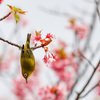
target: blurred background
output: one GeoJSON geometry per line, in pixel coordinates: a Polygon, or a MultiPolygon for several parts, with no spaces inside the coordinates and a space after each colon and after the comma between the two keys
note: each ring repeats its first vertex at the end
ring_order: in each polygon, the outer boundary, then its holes
{"type": "MultiPolygon", "coordinates": [[[[1,41],[0,42],[0,100],[74,100],[76,96],[76,92],[79,92],[87,81],[91,75],[93,69],[86,59],[83,58],[78,55],[78,51],[82,52],[86,58],[90,60],[95,67],[96,67],[100,57],[99,46],[100,48],[100,35],[99,31],[100,27],[100,21],[96,9],[96,5],[94,0],[16,0],[3,0],[0,6],[0,18],[1,18],[10,12],[10,8],[6,5],[8,4],[14,6],[23,10],[23,11],[27,11],[26,15],[20,15],[20,20],[17,24],[12,14],[7,18],[0,22],[0,36],[4,39],[17,44],[21,46],[26,42],[27,33],[33,34],[37,31],[41,31],[42,36],[45,37],[47,33],[54,34],[55,38],[48,46],[49,50],[55,55],[57,55],[58,58],[55,63],[51,63],[51,67],[47,67],[43,60],[45,53],[42,47],[33,51],[36,61],[36,70],[33,74],[29,79],[29,83],[27,85],[21,74],[20,61],[20,51],[19,49],[1,41]],[[78,76],[78,75],[82,75],[78,83],[69,98],[68,97],[73,86],[78,76]],[[55,88],[57,92],[61,96],[57,99],[57,95],[53,90],[52,94],[50,91],[55,88]],[[68,61],[67,64],[64,62],[68,61]],[[78,27],[77,31],[75,29],[78,27]]],[[[100,100],[99,93],[100,89],[96,88],[85,97],[80,99],[85,100],[100,100]]],[[[90,88],[96,84],[99,79],[100,75],[98,69],[89,85],[86,90],[83,94],[85,94],[90,88]]],[[[34,46],[33,42],[31,40],[31,45],[34,46]]]]}

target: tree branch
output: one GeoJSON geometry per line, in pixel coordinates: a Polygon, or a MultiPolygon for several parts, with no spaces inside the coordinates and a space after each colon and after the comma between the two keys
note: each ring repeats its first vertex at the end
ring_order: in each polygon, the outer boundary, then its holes
{"type": "Polygon", "coordinates": [[[95,85],[84,95],[79,98],[84,98],[86,96],[95,88],[100,84],[100,81],[95,85]]]}
{"type": "MultiPolygon", "coordinates": [[[[78,77],[75,82],[67,98],[67,100],[69,100],[69,98],[73,91],[80,78],[83,76],[86,71],[88,67],[88,62],[85,66],[85,68],[81,74],[79,75],[78,76],[78,77]]],[[[96,55],[100,48],[100,43],[99,43],[95,51],[96,52],[93,52],[91,56],[90,61],[94,60],[93,59],[96,55]]]]}
{"type": "Polygon", "coordinates": [[[2,18],[0,18],[0,22],[1,21],[8,17],[11,13],[10,11],[7,15],[2,18]]]}
{"type": "Polygon", "coordinates": [[[48,13],[61,16],[67,17],[71,17],[74,16],[72,17],[78,20],[81,20],[82,22],[83,19],[79,17],[75,16],[72,14],[67,13],[63,12],[59,12],[55,10],[48,9],[44,7],[40,7],[40,11],[41,10],[48,13]]]}
{"type": "MultiPolygon", "coordinates": [[[[95,52],[93,52],[91,56],[90,61],[92,61],[95,56],[96,56],[98,51],[99,51],[100,47],[100,42],[96,48],[95,52]]],[[[87,64],[86,62],[85,67],[83,71],[79,76],[82,77],[86,71],[88,67],[88,62],[87,64]]]]}
{"type": "Polygon", "coordinates": [[[84,45],[83,51],[85,52],[87,49],[89,45],[93,32],[96,21],[96,7],[93,14],[93,15],[92,23],[91,24],[88,36],[87,37],[86,41],[84,45]]]}
{"type": "Polygon", "coordinates": [[[34,50],[45,46],[46,45],[41,45],[39,46],[31,47],[31,50],[34,50]]]}
{"type": "Polygon", "coordinates": [[[100,19],[100,15],[99,8],[99,4],[97,0],[95,0],[96,7],[97,13],[99,17],[99,21],[100,19]]]}
{"type": "MultiPolygon", "coordinates": [[[[0,40],[7,43],[20,49],[22,48],[22,47],[14,43],[10,42],[9,41],[4,39],[0,37],[0,40]]],[[[46,45],[41,45],[39,46],[31,47],[31,50],[34,50],[45,46],[46,45]]]]}
{"type": "Polygon", "coordinates": [[[10,42],[9,41],[4,39],[0,37],[0,40],[7,43],[11,45],[19,48],[20,50],[22,47],[14,43],[10,42]]]}
{"type": "Polygon", "coordinates": [[[96,67],[92,73],[92,74],[87,82],[83,88],[80,93],[77,93],[77,96],[75,100],[77,100],[81,97],[80,96],[84,91],[90,82],[97,69],[100,63],[100,59],[96,67]]]}
{"type": "Polygon", "coordinates": [[[87,60],[89,64],[94,68],[92,69],[96,68],[94,66],[89,59],[84,56],[81,52],[79,52],[80,56],[81,56],[86,60],[87,60]]]}

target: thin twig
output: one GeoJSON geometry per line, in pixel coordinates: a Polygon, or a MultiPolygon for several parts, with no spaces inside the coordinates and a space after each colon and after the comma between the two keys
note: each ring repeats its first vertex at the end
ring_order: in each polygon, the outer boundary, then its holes
{"type": "MultiPolygon", "coordinates": [[[[79,75],[78,76],[78,77],[75,82],[67,98],[69,98],[66,100],[68,100],[74,89],[79,80],[85,73],[88,67],[88,63],[87,65],[86,63],[85,68],[81,74],[79,75]]],[[[100,43],[99,43],[95,51],[95,53],[94,51],[92,55],[91,56],[90,61],[94,60],[93,59],[96,55],[100,48],[100,43]]]]}
{"type": "Polygon", "coordinates": [[[14,43],[10,42],[9,41],[4,39],[0,37],[0,40],[7,43],[11,45],[19,48],[20,50],[22,47],[14,43]]]}
{"type": "Polygon", "coordinates": [[[94,68],[96,68],[94,66],[89,59],[84,56],[81,52],[79,52],[80,56],[81,56],[86,60],[87,60],[90,65],[94,68]]]}
{"type": "MultiPolygon", "coordinates": [[[[90,58],[91,63],[96,55],[97,55],[100,48],[100,43],[99,43],[95,50],[95,52],[93,52],[90,58]]],[[[79,76],[82,77],[85,73],[88,67],[88,62],[87,64],[86,62],[85,67],[83,71],[79,76]]]]}
{"type": "MultiPolygon", "coordinates": [[[[4,39],[0,37],[0,40],[7,43],[11,45],[19,48],[20,50],[22,47],[14,43],[10,42],[9,41],[4,39]]],[[[45,46],[46,45],[41,45],[39,46],[31,47],[31,50],[34,50],[45,46]]]]}
{"type": "Polygon", "coordinates": [[[87,82],[81,91],[82,92],[77,93],[77,96],[75,100],[77,100],[81,97],[80,96],[84,91],[90,82],[97,69],[100,63],[100,59],[96,67],[92,73],[92,74],[87,82]]]}
{"type": "Polygon", "coordinates": [[[48,9],[44,7],[40,7],[40,11],[41,10],[45,12],[50,13],[52,14],[61,16],[66,17],[72,17],[73,15],[73,19],[74,18],[81,21],[84,20],[82,18],[74,16],[75,15],[64,12],[60,12],[55,10],[48,9]]]}
{"type": "Polygon", "coordinates": [[[87,49],[89,45],[91,38],[93,34],[93,32],[96,22],[96,7],[93,14],[93,16],[92,23],[91,23],[88,35],[83,48],[83,52],[85,52],[87,49]]]}
{"type": "Polygon", "coordinates": [[[41,46],[31,47],[31,50],[34,50],[38,48],[44,47],[44,45],[39,45],[41,46]]]}
{"type": "MultiPolygon", "coordinates": [[[[87,49],[92,35],[93,31],[96,21],[96,10],[95,8],[93,15],[92,23],[91,24],[89,34],[85,43],[83,50],[85,52],[87,49]]],[[[67,100],[69,100],[69,99],[73,92],[78,82],[81,77],[79,73],[78,74],[79,70],[78,68],[77,74],[78,72],[77,77],[73,86],[71,90],[68,95],[67,100]]],[[[79,59],[79,67],[81,63],[81,62],[79,59]]],[[[84,74],[83,72],[82,76],[84,74]]],[[[86,69],[88,68],[87,66],[86,69]]],[[[85,71],[85,70],[84,69],[84,71],[85,71]]]]}
{"type": "Polygon", "coordinates": [[[84,95],[79,98],[84,98],[86,96],[95,88],[100,84],[100,81],[95,85],[84,95]]]}
{"type": "Polygon", "coordinates": [[[0,22],[1,21],[8,17],[11,13],[10,11],[7,15],[2,18],[0,18],[0,22]]]}
{"type": "Polygon", "coordinates": [[[100,19],[100,15],[99,8],[99,4],[97,0],[95,0],[96,7],[97,13],[99,17],[99,21],[100,19]]]}

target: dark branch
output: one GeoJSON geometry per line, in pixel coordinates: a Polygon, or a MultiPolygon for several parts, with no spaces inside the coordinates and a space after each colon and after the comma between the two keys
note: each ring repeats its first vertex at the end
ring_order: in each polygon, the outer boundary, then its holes
{"type": "Polygon", "coordinates": [[[97,0],[95,0],[96,7],[97,13],[99,17],[99,21],[100,19],[100,15],[99,8],[99,4],[97,0]]]}
{"type": "Polygon", "coordinates": [[[91,23],[88,36],[87,37],[86,41],[84,45],[83,51],[85,52],[87,49],[89,45],[93,32],[96,21],[96,7],[93,14],[93,16],[92,23],[91,23]]]}
{"type": "Polygon", "coordinates": [[[95,88],[100,84],[100,81],[95,85],[84,95],[79,98],[84,98],[86,96],[95,88]]]}
{"type": "Polygon", "coordinates": [[[8,17],[11,13],[10,11],[7,15],[2,18],[0,18],[0,22],[1,21],[8,17]]]}
{"type": "Polygon", "coordinates": [[[0,40],[7,43],[11,45],[19,48],[20,50],[22,47],[18,45],[8,41],[9,40],[6,40],[0,37],[0,40]]]}
{"type": "Polygon", "coordinates": [[[80,96],[84,91],[90,82],[96,71],[100,63],[100,59],[96,67],[92,73],[92,74],[87,82],[83,88],[79,94],[78,92],[76,99],[74,100],[77,100],[81,97],[80,96]]]}
{"type": "Polygon", "coordinates": [[[44,47],[44,45],[40,45],[40,46],[31,47],[31,50],[34,50],[38,48],[44,47]]]}
{"type": "MultiPolygon", "coordinates": [[[[0,37],[0,40],[7,43],[11,45],[19,48],[20,49],[22,49],[22,47],[14,43],[10,42],[9,41],[4,39],[0,37]]],[[[31,47],[31,50],[34,50],[45,46],[46,45],[41,45],[39,46],[31,47]]]]}
{"type": "MultiPolygon", "coordinates": [[[[97,55],[100,48],[100,43],[99,43],[95,50],[95,52],[93,52],[90,58],[91,63],[96,55],[97,55]]],[[[80,78],[84,75],[88,67],[88,63],[87,62],[83,71],[79,76],[80,76],[80,78]]]]}
{"type": "Polygon", "coordinates": [[[87,60],[90,65],[94,68],[96,68],[94,66],[89,59],[84,56],[81,52],[79,52],[80,56],[81,56],[86,60],[87,60]]]}
{"type": "MultiPolygon", "coordinates": [[[[78,75],[78,77],[75,82],[67,98],[67,100],[69,100],[69,98],[73,91],[80,78],[84,75],[88,67],[88,62],[85,66],[85,68],[82,73],[78,75]]],[[[99,43],[95,51],[96,52],[93,52],[91,56],[90,61],[94,60],[93,59],[96,55],[100,48],[100,43],[99,43]]]]}

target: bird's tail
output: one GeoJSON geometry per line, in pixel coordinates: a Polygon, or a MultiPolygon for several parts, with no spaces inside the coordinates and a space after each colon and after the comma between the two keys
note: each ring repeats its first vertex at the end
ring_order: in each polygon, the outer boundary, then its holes
{"type": "Polygon", "coordinates": [[[27,42],[31,43],[30,42],[31,34],[28,33],[27,36],[27,42]]]}

